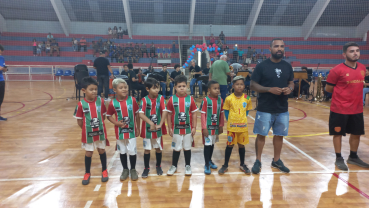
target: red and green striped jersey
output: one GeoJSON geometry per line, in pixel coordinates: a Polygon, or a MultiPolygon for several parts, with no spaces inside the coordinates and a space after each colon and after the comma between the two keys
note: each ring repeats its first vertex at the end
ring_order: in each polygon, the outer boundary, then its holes
{"type": "Polygon", "coordinates": [[[203,100],[200,107],[200,112],[205,114],[206,116],[206,125],[209,132],[209,135],[219,135],[218,128],[219,130],[220,118],[220,113],[223,112],[223,102],[221,98],[222,97],[215,98],[211,98],[208,96],[204,98],[203,99],[203,100]]]}
{"type": "Polygon", "coordinates": [[[116,98],[111,101],[108,107],[107,116],[110,116],[115,115],[116,121],[121,121],[127,125],[123,128],[116,126],[115,125],[115,129],[116,139],[119,140],[126,139],[135,138],[136,125],[135,120],[136,122],[136,114],[138,111],[138,105],[134,97],[128,96],[123,100],[119,100],[116,98]]]}
{"type": "MultiPolygon", "coordinates": [[[[160,95],[159,94],[157,98],[150,98],[148,94],[147,96],[142,99],[140,108],[139,113],[142,113],[148,118],[155,124],[160,124],[160,122],[166,118],[162,118],[162,112],[166,110],[164,96],[160,95]]],[[[160,130],[152,131],[150,129],[150,125],[143,120],[142,119],[141,136],[142,138],[153,139],[159,138],[163,135],[167,134],[165,124],[164,122],[160,130]]]]}
{"type": "Polygon", "coordinates": [[[108,143],[106,130],[104,121],[103,117],[106,113],[106,108],[104,102],[101,98],[97,98],[91,102],[84,99],[78,102],[74,113],[74,117],[78,119],[83,119],[82,134],[82,143],[92,143],[95,141],[106,140],[106,145],[109,146],[108,143]]]}
{"type": "Polygon", "coordinates": [[[183,97],[180,97],[176,95],[173,95],[169,100],[167,106],[167,111],[172,113],[172,124],[173,134],[185,135],[191,133],[192,123],[192,113],[196,112],[198,109],[192,96],[188,95],[183,97]]]}

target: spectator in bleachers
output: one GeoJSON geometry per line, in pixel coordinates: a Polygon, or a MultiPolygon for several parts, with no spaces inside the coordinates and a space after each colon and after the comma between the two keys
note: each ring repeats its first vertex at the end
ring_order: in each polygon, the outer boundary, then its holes
{"type": "Polygon", "coordinates": [[[47,41],[50,41],[50,43],[53,39],[54,41],[54,39],[53,35],[49,32],[47,36],[47,41]]]}
{"type": "Polygon", "coordinates": [[[255,63],[257,62],[257,53],[255,48],[254,47],[253,52],[252,62],[255,63]]]}
{"type": "Polygon", "coordinates": [[[223,51],[223,44],[222,40],[218,40],[217,46],[220,48],[220,51],[223,51]]]}
{"type": "Polygon", "coordinates": [[[244,52],[241,46],[239,46],[238,51],[237,63],[240,63],[240,60],[242,64],[244,52]]]}
{"type": "Polygon", "coordinates": [[[168,48],[167,51],[167,58],[171,58],[171,48],[168,48]]]}
{"type": "Polygon", "coordinates": [[[133,53],[131,49],[128,49],[127,52],[127,59],[128,63],[133,63],[133,53]]]}
{"type": "Polygon", "coordinates": [[[95,56],[95,54],[100,52],[100,49],[98,43],[94,41],[92,41],[93,55],[94,58],[95,56]]]}
{"type": "Polygon", "coordinates": [[[215,38],[213,34],[211,34],[210,39],[210,45],[216,44],[215,43],[215,38]]]}
{"type": "Polygon", "coordinates": [[[169,94],[170,98],[173,94],[174,81],[175,77],[182,74],[182,72],[180,70],[180,65],[178,64],[177,63],[174,67],[175,70],[172,73],[171,71],[170,78],[171,82],[170,83],[170,96],[169,94]]]}
{"type": "Polygon", "coordinates": [[[42,52],[45,52],[46,46],[45,41],[43,41],[42,44],[41,51],[42,49],[41,54],[42,56],[42,52]]]}
{"type": "Polygon", "coordinates": [[[50,45],[51,47],[50,56],[52,56],[54,51],[58,52],[57,53],[58,58],[60,55],[60,49],[58,44],[55,39],[53,39],[50,45]]]}
{"type": "Polygon", "coordinates": [[[42,48],[42,42],[39,42],[37,46],[37,55],[40,56],[41,56],[42,48]]]}
{"type": "Polygon", "coordinates": [[[140,47],[139,46],[137,42],[136,43],[134,47],[134,50],[139,50],[140,47]]]}
{"type": "Polygon", "coordinates": [[[220,34],[219,35],[219,39],[223,42],[224,42],[225,45],[226,43],[226,41],[225,36],[222,30],[220,34]]]}
{"type": "Polygon", "coordinates": [[[140,54],[139,50],[135,50],[134,55],[134,63],[138,63],[139,62],[140,54]]]}
{"type": "Polygon", "coordinates": [[[246,56],[245,63],[250,64],[251,63],[251,59],[253,54],[253,52],[250,46],[249,45],[248,50],[246,56]]]}
{"type": "Polygon", "coordinates": [[[103,42],[101,38],[97,43],[99,48],[101,49],[102,48],[104,43],[103,42]]]}
{"type": "Polygon", "coordinates": [[[156,48],[153,42],[152,41],[152,45],[150,47],[150,57],[155,57],[156,56],[155,53],[156,48]]]}
{"type": "MultiPolygon", "coordinates": [[[[167,87],[168,87],[166,81],[160,81],[160,83],[161,89],[160,94],[163,95],[164,99],[166,99],[166,95],[167,87]]],[[[169,74],[167,70],[167,66],[165,65],[163,65],[161,73],[160,71],[159,74],[165,79],[163,80],[167,80],[167,77],[169,74]]]]}
{"type": "Polygon", "coordinates": [[[202,72],[201,68],[196,64],[196,60],[194,59],[192,59],[190,63],[191,63],[189,70],[191,73],[191,78],[193,74],[194,76],[190,82],[190,89],[192,97],[194,94],[194,86],[197,82],[199,89],[199,95],[202,96],[202,81],[200,80],[198,81],[197,79],[200,75],[201,77],[202,72]],[[191,72],[194,71],[193,73],[191,72]]]}
{"type": "Polygon", "coordinates": [[[123,53],[121,53],[118,60],[119,63],[124,63],[124,58],[123,53]]]}
{"type": "Polygon", "coordinates": [[[265,55],[263,51],[263,49],[261,49],[260,56],[261,57],[265,55]]]}
{"type": "Polygon", "coordinates": [[[87,50],[87,43],[86,39],[82,36],[81,41],[80,39],[78,51],[80,51],[81,48],[84,48],[84,52],[88,51],[87,50]]]}
{"type": "Polygon", "coordinates": [[[75,52],[78,50],[78,42],[74,37],[72,40],[72,45],[74,53],[75,52]]]}
{"type": "Polygon", "coordinates": [[[141,55],[142,59],[144,56],[143,56],[145,52],[146,54],[147,59],[149,56],[147,51],[147,47],[146,44],[142,43],[141,46],[141,51],[142,57],[141,55]]]}
{"type": "Polygon", "coordinates": [[[48,55],[46,54],[51,53],[51,46],[49,41],[47,41],[45,48],[45,54],[48,55]]]}
{"type": "Polygon", "coordinates": [[[117,36],[118,40],[120,36],[123,40],[123,30],[120,26],[117,32],[117,36]]]}
{"type": "Polygon", "coordinates": [[[157,48],[157,58],[161,58],[160,48],[157,48]]]}
{"type": "Polygon", "coordinates": [[[109,39],[108,40],[113,38],[113,32],[111,28],[109,26],[108,31],[109,39]]]}
{"type": "Polygon", "coordinates": [[[36,39],[33,39],[33,44],[32,42],[33,46],[33,55],[36,56],[37,54],[37,43],[36,39]]]}
{"type": "Polygon", "coordinates": [[[176,45],[175,41],[173,41],[172,46],[171,54],[172,53],[173,55],[176,51],[176,45]]]}
{"type": "Polygon", "coordinates": [[[110,48],[111,43],[112,43],[110,39],[106,39],[108,40],[105,42],[110,48]]]}
{"type": "Polygon", "coordinates": [[[114,62],[114,58],[117,63],[118,61],[118,55],[115,49],[111,50],[111,51],[109,55],[111,59],[112,64],[114,62]]]}
{"type": "Polygon", "coordinates": [[[114,26],[113,30],[112,34],[113,32],[113,38],[116,39],[117,37],[118,31],[117,26],[114,26]]]}

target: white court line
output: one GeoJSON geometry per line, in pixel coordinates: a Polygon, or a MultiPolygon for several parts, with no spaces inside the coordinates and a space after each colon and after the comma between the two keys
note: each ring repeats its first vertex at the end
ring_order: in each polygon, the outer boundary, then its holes
{"type": "Polygon", "coordinates": [[[92,201],[87,201],[87,202],[84,208],[89,208],[91,205],[93,201],[91,200],[92,201]]]}
{"type": "Polygon", "coordinates": [[[119,155],[119,151],[115,151],[115,152],[108,165],[107,170],[109,172],[113,165],[115,158],[119,155]]]}
{"type": "MultiPolygon", "coordinates": [[[[0,182],[22,181],[50,181],[57,180],[78,179],[83,179],[83,176],[71,176],[69,177],[53,177],[47,178],[49,177],[41,178],[24,178],[4,179],[0,179],[0,182]]],[[[337,171],[292,171],[288,174],[325,174],[342,173],[369,173],[369,170],[355,170],[343,171],[339,170],[337,171]]],[[[269,175],[280,174],[284,174],[289,175],[287,174],[279,171],[275,172],[261,172],[260,175],[269,175]]],[[[225,175],[247,175],[243,172],[241,171],[239,172],[226,172],[225,175]]],[[[192,176],[205,176],[205,174],[203,173],[193,173],[192,176]]],[[[114,176],[109,176],[109,179],[114,178],[120,178],[120,175],[112,175],[114,176]]],[[[184,176],[184,172],[180,172],[182,173],[176,173],[173,175],[178,176],[184,176]]],[[[160,177],[159,175],[155,174],[149,174],[150,177],[160,177]]],[[[215,171],[210,174],[214,175],[219,175],[217,171],[215,171]]],[[[101,178],[101,176],[91,176],[91,178],[101,178]]],[[[168,175],[164,174],[160,176],[166,176],[168,175]]]]}
{"type": "MultiPolygon", "coordinates": [[[[324,169],[324,170],[329,171],[331,171],[328,168],[316,160],[300,149],[288,141],[284,138],[283,137],[283,141],[299,152],[305,156],[318,165],[324,169]]],[[[249,117],[255,121],[255,117],[254,119],[250,114],[249,117]]],[[[268,130],[272,133],[274,132],[272,130],[268,130]]]]}
{"type": "Polygon", "coordinates": [[[95,191],[99,191],[99,190],[101,186],[101,184],[100,184],[96,185],[96,186],[94,190],[95,191]]]}

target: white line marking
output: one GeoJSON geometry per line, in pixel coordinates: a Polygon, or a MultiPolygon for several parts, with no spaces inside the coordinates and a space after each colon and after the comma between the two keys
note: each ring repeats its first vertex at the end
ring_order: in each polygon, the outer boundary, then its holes
{"type": "Polygon", "coordinates": [[[92,201],[87,201],[87,202],[84,208],[89,208],[91,205],[93,201],[91,200],[92,201]]]}
{"type": "MultiPolygon", "coordinates": [[[[284,138],[283,137],[283,141],[289,145],[293,148],[298,151],[302,154],[308,158],[312,161],[314,162],[325,170],[327,171],[331,171],[328,168],[313,158],[297,147],[288,141],[284,138]]],[[[254,119],[250,114],[249,117],[255,121],[255,117],[254,119]]],[[[274,132],[272,130],[268,130],[272,133],[274,132]]]]}
{"type": "Polygon", "coordinates": [[[115,151],[115,152],[108,165],[107,172],[108,170],[108,174],[113,165],[115,158],[119,155],[119,151],[115,151]]]}
{"type": "Polygon", "coordinates": [[[101,186],[101,184],[100,184],[96,185],[96,186],[94,190],[95,191],[99,191],[99,190],[101,186]]]}

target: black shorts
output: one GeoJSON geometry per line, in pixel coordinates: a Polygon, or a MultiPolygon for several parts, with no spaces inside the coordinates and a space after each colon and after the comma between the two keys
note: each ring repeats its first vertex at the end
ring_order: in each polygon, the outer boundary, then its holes
{"type": "Polygon", "coordinates": [[[364,122],[363,113],[356,114],[350,115],[336,113],[331,111],[330,113],[329,122],[329,134],[332,135],[341,135],[346,136],[346,133],[356,135],[363,135],[365,134],[364,127],[364,122]]]}

